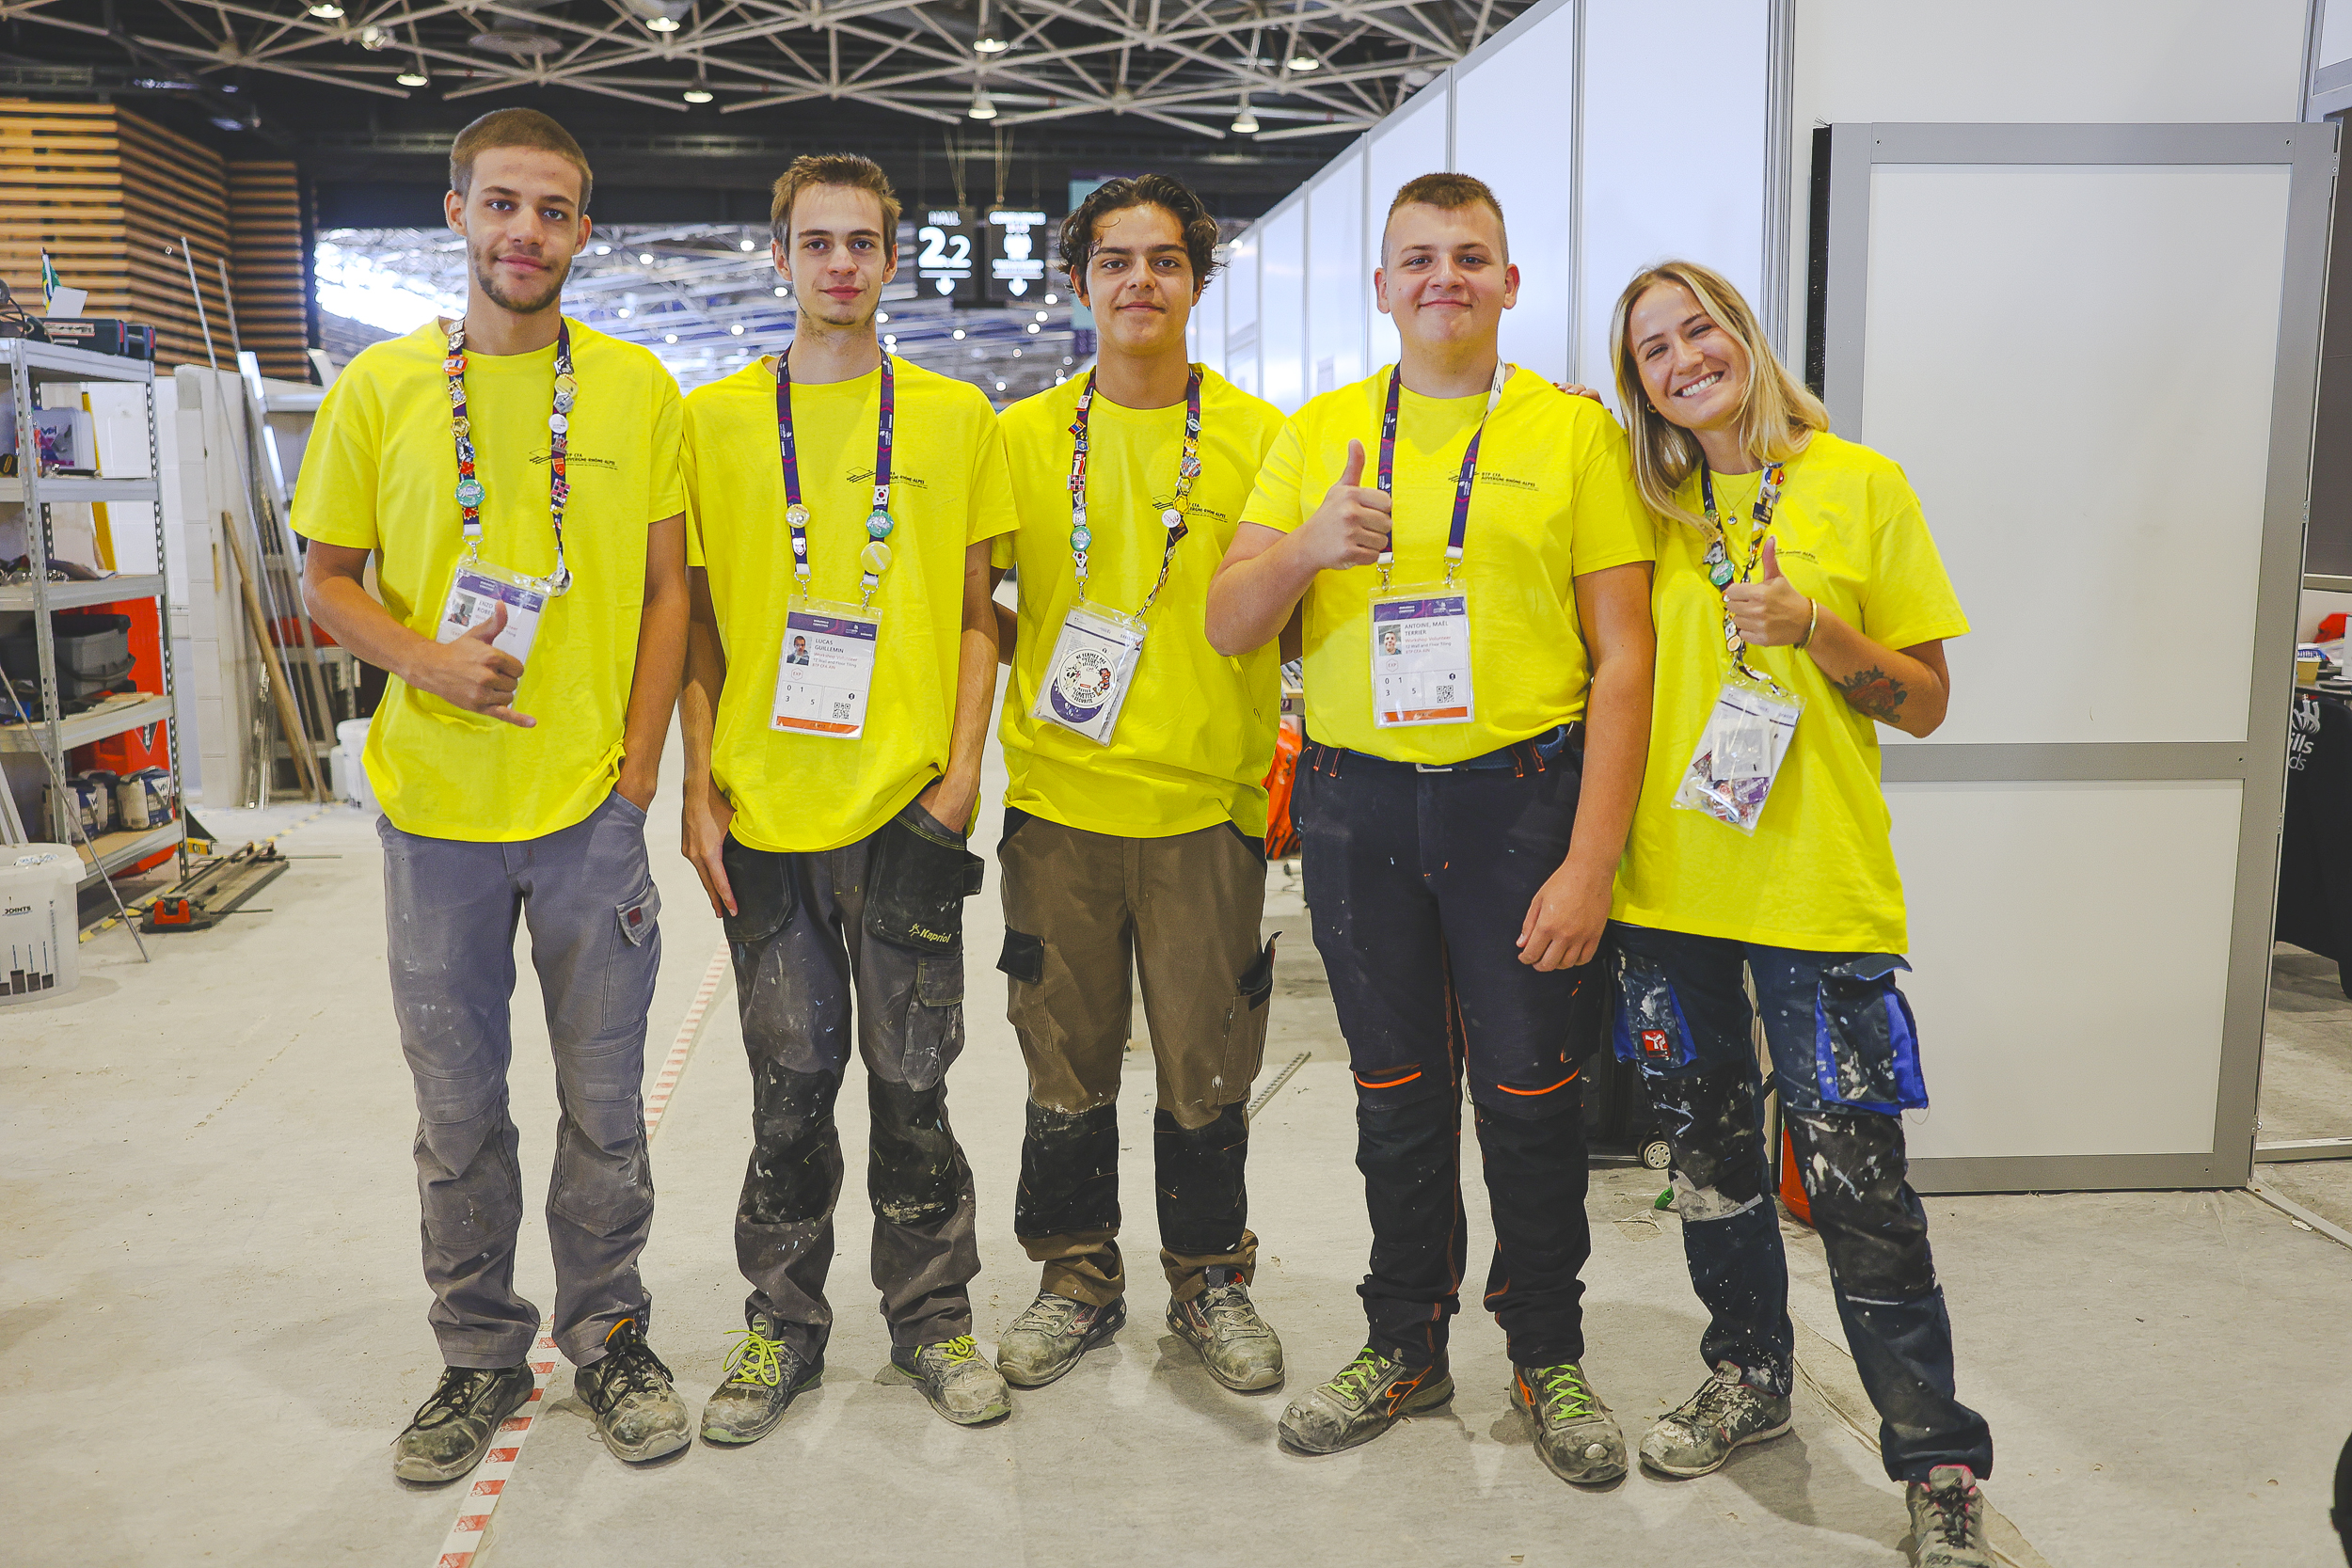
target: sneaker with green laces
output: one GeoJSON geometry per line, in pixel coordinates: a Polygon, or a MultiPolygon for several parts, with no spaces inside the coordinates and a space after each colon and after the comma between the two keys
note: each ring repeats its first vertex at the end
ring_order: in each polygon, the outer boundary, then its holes
{"type": "Polygon", "coordinates": [[[1544,1465],[1563,1480],[1579,1484],[1596,1484],[1617,1480],[1628,1472],[1626,1447],[1620,1428],[1609,1409],[1592,1390],[1578,1362],[1542,1368],[1516,1367],[1511,1394],[1513,1404],[1528,1414],[1534,1433],[1534,1445],[1544,1465]]]}
{"type": "Polygon", "coordinates": [[[891,1359],[875,1381],[914,1385],[942,1418],[961,1426],[977,1426],[1002,1418],[1011,1412],[1006,1381],[968,1334],[944,1341],[910,1347],[893,1346],[891,1359]]]}
{"type": "Polygon", "coordinates": [[[1701,1477],[1721,1467],[1738,1447],[1771,1440],[1790,1431],[1790,1400],[1746,1384],[1740,1368],[1724,1361],[1691,1399],[1655,1422],[1639,1445],[1642,1464],[1662,1475],[1682,1478],[1701,1477]]]}
{"type": "Polygon", "coordinates": [[[723,1380],[707,1401],[702,1416],[701,1435],[706,1442],[726,1446],[747,1445],[768,1434],[778,1424],[797,1394],[818,1385],[823,1371],[821,1352],[813,1361],[777,1335],[777,1325],[765,1313],[752,1313],[745,1330],[734,1331],[739,1342],[730,1348],[723,1367],[723,1380]]]}
{"type": "Polygon", "coordinates": [[[1338,1452],[1370,1441],[1389,1429],[1398,1418],[1433,1409],[1451,1399],[1455,1388],[1444,1360],[1418,1368],[1390,1358],[1368,1345],[1333,1378],[1293,1401],[1280,1418],[1279,1431],[1282,1443],[1300,1452],[1321,1455],[1338,1452]]]}

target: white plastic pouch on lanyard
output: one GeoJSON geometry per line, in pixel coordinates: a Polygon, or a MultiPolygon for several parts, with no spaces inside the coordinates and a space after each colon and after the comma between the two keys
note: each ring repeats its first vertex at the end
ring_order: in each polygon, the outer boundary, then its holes
{"type": "Polygon", "coordinates": [[[1080,603],[1068,610],[1051,655],[1041,687],[1031,710],[1032,716],[1052,722],[1104,746],[1109,745],[1136,668],[1148,627],[1140,619],[1101,606],[1080,603]]]}
{"type": "Polygon", "coordinates": [[[1803,699],[1735,668],[1726,677],[1671,804],[1676,808],[1696,810],[1753,835],[1803,708],[1803,699]]]}
{"type": "Polygon", "coordinates": [[[789,610],[780,651],[771,729],[844,740],[861,738],[876,663],[881,610],[818,600],[799,600],[789,610]]]}
{"type": "Polygon", "coordinates": [[[1371,679],[1375,725],[1379,728],[1470,722],[1474,715],[1474,692],[1471,677],[1470,624],[1466,587],[1460,584],[1427,584],[1375,594],[1371,600],[1371,679]]]}
{"type": "Polygon", "coordinates": [[[436,641],[443,644],[454,641],[474,627],[490,621],[501,604],[508,619],[491,644],[526,666],[549,594],[545,581],[520,574],[470,556],[458,562],[437,630],[436,641]]]}

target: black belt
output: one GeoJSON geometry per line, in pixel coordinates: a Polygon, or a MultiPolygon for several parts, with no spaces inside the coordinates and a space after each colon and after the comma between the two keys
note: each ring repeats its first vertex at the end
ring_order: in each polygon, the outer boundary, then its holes
{"type": "Polygon", "coordinates": [[[1439,765],[1404,762],[1357,751],[1307,740],[1306,746],[1318,754],[1311,762],[1315,770],[1336,776],[1342,760],[1382,768],[1406,769],[1425,773],[1511,770],[1522,775],[1530,771],[1541,772],[1573,742],[1581,746],[1583,726],[1581,721],[1571,721],[1534,736],[1453,764],[1439,765]]]}

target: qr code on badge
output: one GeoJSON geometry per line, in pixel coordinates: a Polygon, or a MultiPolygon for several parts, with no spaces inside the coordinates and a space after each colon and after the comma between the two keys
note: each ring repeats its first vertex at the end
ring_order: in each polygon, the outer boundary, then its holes
{"type": "Polygon", "coordinates": [[[1437,702],[1445,703],[1454,701],[1454,689],[1452,684],[1445,684],[1435,688],[1434,698],[1437,702]]]}
{"type": "Polygon", "coordinates": [[[847,702],[835,702],[833,705],[833,718],[838,721],[846,721],[850,717],[852,705],[847,702]]]}

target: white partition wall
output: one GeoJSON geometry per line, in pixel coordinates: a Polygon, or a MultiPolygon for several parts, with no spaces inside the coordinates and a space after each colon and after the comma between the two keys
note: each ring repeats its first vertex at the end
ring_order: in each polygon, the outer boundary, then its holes
{"type": "Polygon", "coordinates": [[[1306,230],[1304,199],[1295,196],[1251,230],[1259,240],[1259,339],[1263,369],[1260,395],[1288,413],[1304,403],[1307,383],[1306,350],[1306,230]]]}
{"type": "Polygon", "coordinates": [[[1576,77],[1561,64],[1577,60],[1581,6],[1561,5],[1529,16],[1528,23],[1472,56],[1455,71],[1454,166],[1487,182],[1505,214],[1509,248],[1521,278],[1517,306],[1502,318],[1502,356],[1554,380],[1567,379],[1576,260],[1577,184],[1570,172],[1575,168],[1577,95],[1560,88],[1576,77]]]}
{"type": "Polygon", "coordinates": [[[1358,302],[1366,321],[1369,369],[1394,362],[1399,352],[1393,322],[1375,309],[1370,272],[1378,262],[1378,245],[1389,205],[1398,188],[1420,174],[1453,169],[1453,73],[1449,71],[1400,106],[1359,142],[1365,156],[1366,253],[1358,302]]]}
{"type": "Polygon", "coordinates": [[[1228,263],[1222,277],[1211,287],[1225,291],[1226,363],[1223,373],[1239,388],[1256,394],[1262,387],[1258,341],[1258,239],[1253,231],[1237,237],[1228,247],[1228,263]]]}
{"type": "Polygon", "coordinates": [[[1370,263],[1364,230],[1364,154],[1360,144],[1327,166],[1309,187],[1307,204],[1308,248],[1309,252],[1305,396],[1311,397],[1361,378],[1370,372],[1366,360],[1367,325],[1364,309],[1370,263]]]}

